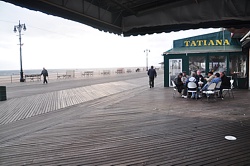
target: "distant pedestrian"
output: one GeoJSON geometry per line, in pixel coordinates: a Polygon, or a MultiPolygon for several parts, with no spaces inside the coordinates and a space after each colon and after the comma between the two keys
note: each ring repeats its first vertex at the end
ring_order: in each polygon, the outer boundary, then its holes
{"type": "Polygon", "coordinates": [[[47,83],[45,84],[49,83],[48,82],[46,78],[47,76],[48,78],[48,72],[44,67],[41,73],[42,76],[43,74],[43,84],[47,83]]]}
{"type": "Polygon", "coordinates": [[[148,71],[149,80],[149,84],[150,88],[154,87],[154,78],[158,77],[157,76],[156,70],[155,70],[153,66],[151,66],[151,67],[148,71]]]}

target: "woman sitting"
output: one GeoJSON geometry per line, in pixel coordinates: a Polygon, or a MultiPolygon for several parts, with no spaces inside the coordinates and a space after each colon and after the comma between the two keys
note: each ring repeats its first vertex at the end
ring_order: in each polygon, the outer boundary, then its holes
{"type": "Polygon", "coordinates": [[[218,73],[216,73],[215,76],[211,81],[212,82],[207,82],[202,89],[202,91],[207,91],[207,87],[208,88],[210,84],[214,83],[218,84],[216,83],[221,82],[220,74],[218,73]]]}

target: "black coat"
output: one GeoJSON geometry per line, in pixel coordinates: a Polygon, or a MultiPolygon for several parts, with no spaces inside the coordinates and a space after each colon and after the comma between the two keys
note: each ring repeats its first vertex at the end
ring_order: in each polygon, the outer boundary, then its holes
{"type": "Polygon", "coordinates": [[[46,69],[43,69],[41,73],[41,75],[46,76],[48,76],[48,73],[46,69]]]}
{"type": "Polygon", "coordinates": [[[201,78],[201,82],[204,82],[205,80],[203,76],[201,75],[197,75],[195,76],[196,82],[197,84],[201,78]]]}
{"type": "Polygon", "coordinates": [[[151,69],[148,70],[148,73],[147,73],[150,78],[155,78],[157,75],[156,70],[151,68],[151,69]]]}
{"type": "Polygon", "coordinates": [[[177,76],[176,81],[176,85],[179,86],[183,85],[183,82],[181,81],[181,77],[177,76]]]}
{"type": "Polygon", "coordinates": [[[230,78],[229,78],[225,75],[224,74],[221,78],[222,81],[221,86],[223,88],[230,88],[231,84],[230,82],[230,78]]]}

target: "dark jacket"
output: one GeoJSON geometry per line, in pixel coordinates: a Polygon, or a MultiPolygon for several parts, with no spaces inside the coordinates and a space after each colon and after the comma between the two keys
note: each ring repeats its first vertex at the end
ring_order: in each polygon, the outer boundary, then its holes
{"type": "Polygon", "coordinates": [[[156,70],[151,68],[152,69],[149,69],[147,74],[148,74],[149,77],[153,78],[157,76],[156,70]]]}
{"type": "Polygon", "coordinates": [[[41,73],[41,75],[46,76],[48,76],[48,73],[46,69],[43,69],[41,73]]]}
{"type": "Polygon", "coordinates": [[[197,84],[201,79],[201,82],[204,82],[205,80],[203,76],[201,75],[197,75],[195,76],[196,82],[197,84]]]}
{"type": "Polygon", "coordinates": [[[221,78],[222,84],[221,82],[221,87],[224,88],[230,88],[231,84],[230,82],[230,78],[229,78],[225,75],[224,74],[221,78]]]}
{"type": "Polygon", "coordinates": [[[181,81],[181,77],[177,76],[174,80],[174,81],[177,86],[182,86],[183,84],[182,79],[181,81]]]}

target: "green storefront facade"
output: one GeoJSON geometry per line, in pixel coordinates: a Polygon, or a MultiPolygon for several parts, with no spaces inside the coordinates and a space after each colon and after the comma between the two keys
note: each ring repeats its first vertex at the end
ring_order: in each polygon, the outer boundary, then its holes
{"type": "Polygon", "coordinates": [[[173,41],[173,49],[170,50],[163,53],[164,59],[164,86],[167,87],[172,86],[171,81],[181,72],[186,71],[189,76],[191,72],[195,72],[199,69],[205,77],[209,71],[213,71],[214,73],[222,71],[225,71],[230,78],[235,80],[235,88],[248,89],[248,82],[249,62],[248,55],[243,53],[239,39],[231,38],[231,33],[228,31],[220,31],[214,33],[186,38],[173,41]]]}

